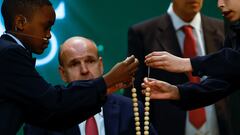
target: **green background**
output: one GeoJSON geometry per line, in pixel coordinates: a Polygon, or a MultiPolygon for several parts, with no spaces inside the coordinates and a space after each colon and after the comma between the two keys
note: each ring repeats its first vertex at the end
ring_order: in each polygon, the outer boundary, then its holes
{"type": "MultiPolygon", "coordinates": [[[[171,0],[153,0],[149,1],[143,0],[100,0],[102,1],[94,0],[65,0],[65,5],[66,15],[65,19],[61,20],[57,20],[52,30],[55,34],[58,39],[59,46],[65,40],[70,37],[78,35],[87,37],[92,39],[99,45],[103,46],[104,49],[100,53],[103,58],[104,65],[105,71],[110,70],[113,65],[117,62],[122,60],[126,57],[127,53],[127,33],[129,26],[149,18],[161,15],[162,13],[166,12],[167,9],[171,0]]],[[[44,66],[37,67],[38,70],[43,77],[50,82],[54,84],[58,84],[62,82],[57,70],[58,64],[56,56],[50,63],[44,66]]],[[[216,0],[206,0],[202,11],[204,14],[220,18],[221,15],[216,6],[217,3],[216,0]]],[[[55,9],[61,1],[52,1],[55,9]]]]}
{"type": "MultiPolygon", "coordinates": [[[[93,39],[99,46],[104,47],[100,53],[102,56],[104,61],[105,71],[107,71],[117,62],[122,60],[126,57],[127,53],[127,33],[129,26],[149,18],[161,15],[162,13],[166,12],[167,9],[171,0],[106,0],[51,0],[55,9],[58,6],[60,2],[65,2],[65,7],[66,17],[60,20],[56,20],[55,24],[52,30],[56,37],[58,42],[58,46],[65,40],[70,37],[78,35],[87,37],[93,39]]],[[[49,63],[43,66],[38,66],[37,69],[44,78],[48,81],[53,84],[58,84],[62,82],[58,73],[58,69],[57,54],[53,60],[49,63]]],[[[217,3],[216,0],[205,0],[204,5],[202,11],[205,15],[221,18],[221,15],[216,6],[217,3]]],[[[48,48],[43,55],[44,56],[48,54],[49,50],[48,48]]],[[[21,129],[17,135],[22,135],[22,131],[21,129]]]]}

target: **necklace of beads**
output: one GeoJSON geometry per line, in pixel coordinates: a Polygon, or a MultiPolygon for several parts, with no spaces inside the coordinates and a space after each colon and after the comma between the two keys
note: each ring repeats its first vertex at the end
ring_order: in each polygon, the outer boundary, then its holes
{"type": "MultiPolygon", "coordinates": [[[[137,91],[135,87],[134,86],[134,82],[132,83],[133,85],[131,92],[132,91],[133,110],[134,114],[135,124],[136,135],[141,135],[141,133],[140,118],[138,106],[137,91]]],[[[149,135],[149,127],[150,123],[149,121],[150,101],[150,89],[148,86],[145,90],[145,100],[144,117],[144,135],[149,135]]],[[[150,67],[148,67],[148,78],[150,75],[150,67]]]]}

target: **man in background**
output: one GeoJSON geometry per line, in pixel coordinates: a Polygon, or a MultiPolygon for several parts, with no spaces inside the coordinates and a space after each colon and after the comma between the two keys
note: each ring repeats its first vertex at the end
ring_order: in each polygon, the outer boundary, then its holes
{"type": "MultiPolygon", "coordinates": [[[[88,123],[93,120],[95,124],[90,128],[91,132],[94,131],[98,135],[132,135],[136,134],[135,128],[135,124],[133,112],[132,99],[119,95],[115,94],[107,95],[107,99],[100,112],[89,118],[88,120],[81,123],[68,130],[60,132],[55,132],[28,125],[27,124],[24,128],[25,135],[54,135],[58,134],[65,135],[95,135],[95,134],[89,134],[88,128],[89,124],[88,123]]],[[[77,80],[88,80],[97,78],[103,74],[103,64],[102,57],[99,56],[96,44],[92,40],[82,37],[72,37],[64,42],[60,49],[59,58],[59,71],[61,75],[62,80],[67,83],[77,80]]],[[[141,120],[142,128],[143,131],[143,115],[144,111],[143,106],[139,101],[139,112],[141,120]]],[[[156,134],[153,128],[151,127],[150,132],[152,135],[156,134]]]]}
{"type": "MultiPolygon", "coordinates": [[[[136,72],[135,85],[138,90],[140,96],[141,94],[141,84],[144,77],[147,77],[147,72],[148,68],[144,63],[146,54],[156,51],[166,51],[171,53],[180,57],[191,57],[195,55],[204,55],[216,51],[222,47],[224,37],[223,22],[203,15],[200,12],[204,0],[173,0],[166,14],[140,23],[133,26],[129,29],[128,38],[128,55],[135,55],[138,59],[140,63],[139,70],[136,72]]],[[[213,105],[197,110],[187,112],[173,105],[168,101],[151,101],[150,118],[151,122],[157,130],[160,135],[183,135],[206,134],[217,135],[221,134],[224,135],[229,134],[228,131],[227,112],[225,109],[225,101],[221,101],[213,105]]],[[[171,73],[160,69],[155,69],[151,68],[150,73],[150,77],[165,81],[174,84],[179,84],[191,81],[199,80],[199,78],[194,78],[186,74],[171,73]]],[[[129,91],[125,91],[125,95],[130,96],[129,91]]],[[[144,101],[144,97],[140,97],[140,101],[144,101]]]]}

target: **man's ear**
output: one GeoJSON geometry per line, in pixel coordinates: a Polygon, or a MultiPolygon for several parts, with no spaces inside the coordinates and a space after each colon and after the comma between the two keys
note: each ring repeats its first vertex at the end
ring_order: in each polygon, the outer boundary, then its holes
{"type": "Polygon", "coordinates": [[[61,66],[59,66],[58,69],[62,79],[64,82],[67,82],[67,77],[66,79],[64,68],[61,66]]]}
{"type": "Polygon", "coordinates": [[[27,23],[27,20],[25,16],[21,15],[16,15],[14,21],[14,30],[17,31],[23,31],[24,29],[25,24],[27,23]]]}

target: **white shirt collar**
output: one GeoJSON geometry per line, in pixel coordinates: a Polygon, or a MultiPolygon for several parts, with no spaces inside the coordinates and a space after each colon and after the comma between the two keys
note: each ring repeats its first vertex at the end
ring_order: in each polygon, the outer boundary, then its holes
{"type": "Polygon", "coordinates": [[[99,112],[99,114],[102,118],[103,116],[103,107],[101,107],[101,112],[99,112]]]}
{"type": "Polygon", "coordinates": [[[170,16],[172,20],[173,24],[174,27],[177,32],[181,27],[185,25],[189,25],[193,27],[196,31],[197,30],[201,31],[201,17],[200,12],[197,13],[191,22],[187,22],[183,21],[178,15],[177,16],[173,9],[173,5],[174,4],[170,3],[169,7],[167,11],[167,12],[170,16]]]}
{"type": "Polygon", "coordinates": [[[25,47],[20,40],[13,35],[7,32],[2,33],[5,34],[9,36],[15,40],[17,44],[21,46],[26,49],[25,47]]]}

